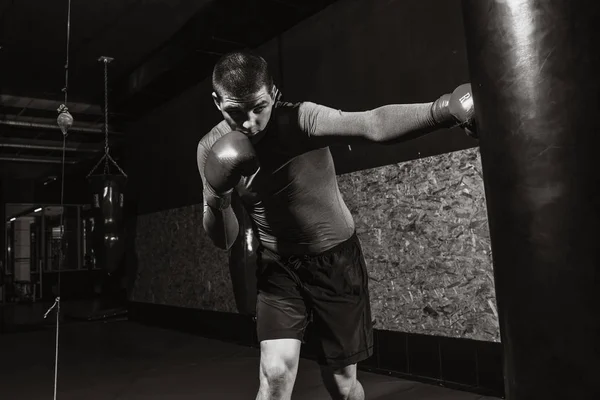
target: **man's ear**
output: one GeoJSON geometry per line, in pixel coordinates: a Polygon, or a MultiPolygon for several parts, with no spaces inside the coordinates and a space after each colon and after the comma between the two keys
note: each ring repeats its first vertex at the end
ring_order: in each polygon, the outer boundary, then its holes
{"type": "Polygon", "coordinates": [[[276,85],[273,85],[272,90],[272,97],[275,103],[279,102],[282,95],[282,94],[279,90],[276,85]]]}
{"type": "Polygon", "coordinates": [[[215,105],[220,112],[221,110],[220,102],[219,100],[219,96],[214,92],[212,92],[212,97],[215,105]]]}

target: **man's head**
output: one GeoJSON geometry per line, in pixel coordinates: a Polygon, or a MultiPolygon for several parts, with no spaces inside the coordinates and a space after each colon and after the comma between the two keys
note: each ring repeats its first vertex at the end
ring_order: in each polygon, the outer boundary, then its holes
{"type": "Polygon", "coordinates": [[[214,102],[231,128],[241,132],[250,137],[255,136],[265,129],[269,121],[272,109],[275,103],[277,95],[277,90],[274,84],[272,76],[269,71],[267,62],[261,57],[246,51],[236,51],[225,55],[217,62],[213,70],[212,81],[214,102]]]}

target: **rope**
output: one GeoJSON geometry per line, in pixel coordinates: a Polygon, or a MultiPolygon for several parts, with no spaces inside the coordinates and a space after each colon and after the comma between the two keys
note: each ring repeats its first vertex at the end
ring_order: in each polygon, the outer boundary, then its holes
{"type": "Polygon", "coordinates": [[[65,232],[64,225],[64,191],[65,171],[66,139],[67,135],[66,132],[63,136],[61,175],[61,181],[60,204],[61,209],[60,216],[60,234],[59,257],[58,273],[57,296],[53,305],[47,311],[44,316],[45,320],[49,313],[56,307],[56,330],[55,349],[54,382],[54,400],[58,399],[57,398],[58,371],[59,349],[60,323],[60,305],[61,283],[61,273],[63,266],[64,257],[63,252],[65,232]]]}
{"type": "Polygon", "coordinates": [[[59,260],[58,283],[57,293],[56,332],[55,355],[54,393],[54,400],[57,398],[57,385],[58,369],[59,349],[60,315],[60,305],[61,283],[61,272],[63,268],[64,258],[63,252],[65,235],[64,222],[64,191],[65,167],[66,139],[67,135],[63,134],[63,143],[61,173],[61,187],[60,204],[61,208],[60,221],[60,235],[59,260]]]}
{"type": "Polygon", "coordinates": [[[57,292],[57,296],[53,305],[48,309],[44,315],[45,320],[51,311],[56,308],[55,354],[54,363],[54,384],[53,399],[57,400],[58,374],[59,351],[60,333],[60,317],[61,283],[61,272],[63,268],[64,258],[63,252],[65,232],[64,225],[64,201],[66,142],[68,129],[72,122],[72,118],[68,112],[67,106],[68,96],[69,60],[70,36],[71,6],[71,0],[68,0],[67,13],[66,61],[65,64],[65,84],[62,90],[64,93],[64,104],[59,109],[59,116],[68,116],[67,120],[71,123],[66,123],[63,117],[63,125],[59,122],[63,136],[61,171],[60,212],[60,235],[58,273],[57,292]]]}

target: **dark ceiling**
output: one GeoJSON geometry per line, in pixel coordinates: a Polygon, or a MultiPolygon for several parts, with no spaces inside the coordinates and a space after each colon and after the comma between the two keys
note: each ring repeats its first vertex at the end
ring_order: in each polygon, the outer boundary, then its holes
{"type": "MultiPolygon", "coordinates": [[[[242,47],[256,47],[331,4],[333,0],[71,0],[68,78],[68,107],[75,121],[67,136],[65,157],[67,174],[87,173],[102,155],[104,147],[104,64],[97,60],[104,55],[115,59],[108,65],[109,91],[109,125],[111,153],[118,157],[120,144],[129,125],[156,107],[209,76],[214,63],[221,54],[242,47]]],[[[64,101],[68,0],[0,0],[0,178],[34,180],[39,183],[60,175],[62,157],[63,136],[56,123],[57,109],[64,101]]]]}

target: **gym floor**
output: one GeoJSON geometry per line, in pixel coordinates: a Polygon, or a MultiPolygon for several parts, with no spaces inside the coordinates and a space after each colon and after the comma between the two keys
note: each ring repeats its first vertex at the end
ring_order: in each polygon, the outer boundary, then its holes
{"type": "MultiPolygon", "coordinates": [[[[257,391],[259,354],[258,349],[205,338],[172,330],[151,327],[124,320],[115,320],[108,322],[70,322],[59,326],[59,364],[57,380],[57,399],[65,400],[124,399],[206,399],[217,400],[254,399],[257,391]]],[[[54,391],[55,327],[48,323],[44,328],[32,331],[7,333],[0,336],[0,397],[7,400],[18,399],[36,400],[52,398],[54,391]]],[[[361,371],[359,375],[368,399],[439,400],[469,400],[493,398],[361,371]]],[[[317,364],[313,360],[302,359],[299,370],[293,398],[317,400],[329,398],[321,382],[317,364]]]]}

